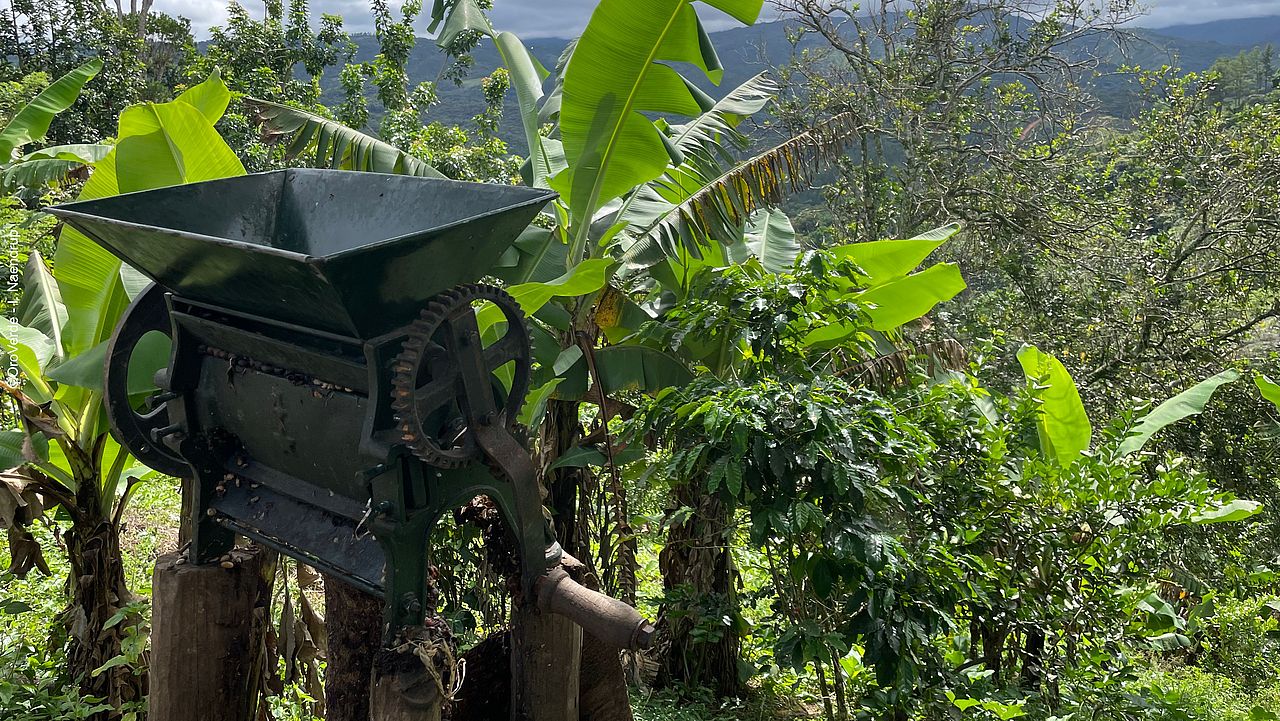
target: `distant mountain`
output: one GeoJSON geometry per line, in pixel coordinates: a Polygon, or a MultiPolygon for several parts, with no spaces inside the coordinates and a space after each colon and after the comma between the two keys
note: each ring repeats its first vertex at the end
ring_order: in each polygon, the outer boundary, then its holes
{"type": "Polygon", "coordinates": [[[1237,49],[1245,49],[1261,45],[1270,44],[1280,45],[1280,16],[1222,20],[1204,23],[1167,26],[1151,31],[1170,38],[1217,43],[1237,49]]]}
{"type": "MultiPolygon", "coordinates": [[[[1114,38],[1099,36],[1076,50],[1099,53],[1107,66],[1134,65],[1154,67],[1170,64],[1191,72],[1208,69],[1216,60],[1273,40],[1280,46],[1280,16],[1150,29],[1131,28],[1131,38],[1117,44],[1114,38]]],[[[793,52],[784,20],[711,33],[711,38],[725,66],[724,78],[717,89],[696,71],[686,74],[716,98],[755,75],[787,61],[793,52]]],[[[481,43],[474,55],[475,63],[461,87],[442,79],[437,90],[441,102],[430,111],[427,119],[449,124],[469,125],[469,119],[484,109],[478,82],[500,65],[500,58],[491,43],[481,43]]],[[[445,60],[431,39],[419,38],[406,67],[413,83],[437,79],[445,60]]],[[[1127,116],[1129,81],[1114,76],[1100,81],[1097,88],[1109,114],[1127,116]]],[[[528,42],[531,51],[548,69],[553,66],[569,42],[565,39],[539,38],[528,42]]],[[[499,134],[510,143],[512,152],[524,153],[523,134],[517,112],[505,112],[499,134]]],[[[322,79],[322,101],[332,106],[341,102],[337,71],[331,68],[322,79]]],[[[352,36],[357,45],[356,61],[371,61],[378,51],[377,39],[366,33],[352,36]]],[[[799,49],[817,47],[821,41],[808,37],[799,49]]],[[[509,107],[516,103],[513,92],[508,98],[509,107]]],[[[371,125],[380,114],[375,108],[371,125]]]]}

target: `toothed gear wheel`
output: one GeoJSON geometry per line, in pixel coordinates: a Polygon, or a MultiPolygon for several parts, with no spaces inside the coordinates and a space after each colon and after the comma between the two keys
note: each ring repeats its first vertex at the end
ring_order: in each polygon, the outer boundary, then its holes
{"type": "Polygon", "coordinates": [[[475,325],[474,313],[486,304],[493,304],[506,320],[505,334],[483,347],[483,365],[492,382],[497,416],[492,423],[514,430],[520,407],[528,390],[531,365],[530,340],[523,314],[515,300],[500,287],[476,284],[455,287],[434,297],[411,326],[394,363],[392,406],[401,440],[422,460],[430,465],[447,468],[461,467],[481,457],[481,452],[468,428],[463,404],[465,392],[460,371],[463,354],[478,352],[472,347],[455,347],[452,325],[456,323],[475,325]],[[509,392],[495,374],[508,363],[513,363],[509,392]]]}

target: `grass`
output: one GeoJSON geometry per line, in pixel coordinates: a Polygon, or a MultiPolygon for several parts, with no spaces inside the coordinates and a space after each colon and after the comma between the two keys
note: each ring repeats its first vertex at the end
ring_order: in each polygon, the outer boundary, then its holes
{"type": "Polygon", "coordinates": [[[780,710],[776,699],[772,699],[766,694],[759,694],[754,697],[743,700],[717,701],[710,698],[683,698],[671,693],[648,690],[633,690],[631,697],[635,721],[778,721],[782,719],[810,718],[806,715],[797,715],[794,711],[780,710]]]}
{"type": "MultiPolygon", "coordinates": [[[[1277,621],[1258,614],[1264,599],[1223,602],[1207,639],[1216,652],[1202,658],[1199,666],[1153,661],[1138,684],[1155,690],[1168,707],[1181,711],[1173,716],[1146,715],[1151,720],[1263,721],[1280,712],[1280,639],[1273,639],[1277,621]]],[[[22,580],[0,572],[0,717],[7,721],[47,721],[88,717],[95,703],[79,698],[72,683],[63,677],[59,614],[62,609],[68,570],[56,525],[45,522],[31,529],[45,550],[51,574],[32,573],[22,580]]],[[[158,556],[176,550],[180,502],[179,484],[171,478],[158,477],[138,485],[125,516],[122,531],[126,573],[131,590],[140,598],[151,595],[151,571],[158,556]]],[[[644,689],[631,692],[636,721],[774,721],[815,717],[816,708],[805,709],[799,695],[756,689],[747,700],[720,701],[695,691],[680,695],[644,689]]],[[[309,701],[298,687],[272,700],[273,717],[286,721],[317,721],[309,712],[309,701]]],[[[655,554],[641,553],[643,587],[652,589],[658,580],[655,554]]],[[[656,597],[641,593],[646,612],[654,614],[656,597]]],[[[8,559],[7,543],[0,534],[0,559],[8,559]]]]}

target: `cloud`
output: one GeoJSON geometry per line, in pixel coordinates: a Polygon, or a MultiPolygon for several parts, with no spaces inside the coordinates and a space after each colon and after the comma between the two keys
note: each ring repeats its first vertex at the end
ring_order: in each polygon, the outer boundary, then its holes
{"type": "MultiPolygon", "coordinates": [[[[586,24],[598,0],[495,0],[492,15],[495,27],[515,32],[525,38],[576,36],[586,24]]],[[[1280,15],[1280,0],[1149,0],[1146,4],[1150,12],[1138,25],[1150,27],[1203,22],[1220,19],[1280,15]]],[[[226,21],[226,3],[221,0],[155,0],[155,10],[189,18],[198,38],[207,37],[209,28],[226,21]]],[[[345,28],[350,32],[372,32],[372,23],[367,0],[312,0],[311,8],[314,19],[324,12],[343,16],[345,28]]],[[[711,31],[735,26],[737,22],[702,3],[697,9],[711,31]]],[[[242,0],[252,15],[261,17],[263,5],[255,0],[242,0]]],[[[416,24],[418,32],[424,35],[430,18],[423,15],[416,24]]],[[[423,2],[429,12],[431,0],[423,2]]]]}

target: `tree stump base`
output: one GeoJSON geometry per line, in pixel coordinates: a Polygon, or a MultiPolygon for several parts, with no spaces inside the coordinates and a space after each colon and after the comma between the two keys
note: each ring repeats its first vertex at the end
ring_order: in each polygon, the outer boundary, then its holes
{"type": "Polygon", "coordinates": [[[396,647],[379,651],[373,662],[369,697],[370,721],[441,721],[445,704],[451,695],[459,673],[454,663],[453,640],[443,620],[436,626],[407,628],[402,631],[396,647]]]}
{"type": "Polygon", "coordinates": [[[277,555],[253,546],[234,549],[219,563],[193,566],[181,554],[167,554],[157,559],[153,579],[149,718],[153,721],[254,721],[264,673],[266,631],[270,623],[270,600],[277,555]]]}

